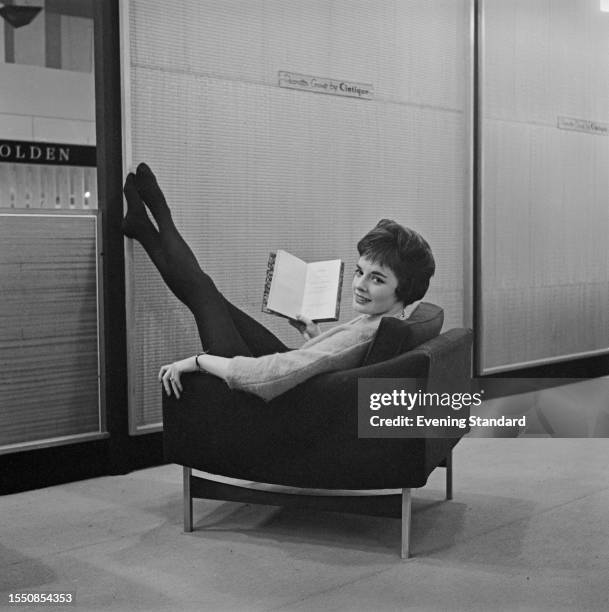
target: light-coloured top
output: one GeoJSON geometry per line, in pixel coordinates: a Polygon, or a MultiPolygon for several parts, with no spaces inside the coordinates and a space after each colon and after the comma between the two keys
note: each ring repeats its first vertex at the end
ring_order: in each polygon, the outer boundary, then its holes
{"type": "MultiPolygon", "coordinates": [[[[226,381],[230,388],[243,390],[254,394],[268,401],[314,376],[321,373],[348,369],[359,366],[362,362],[378,328],[382,315],[362,315],[346,323],[338,325],[307,341],[301,348],[286,352],[254,357],[237,356],[230,359],[226,377],[226,381]]],[[[406,314],[410,314],[416,305],[408,306],[406,314]]]]}
{"type": "Polygon", "coordinates": [[[226,377],[229,387],[250,392],[268,401],[313,376],[320,373],[355,367],[361,363],[380,322],[380,316],[370,317],[363,315],[347,323],[336,326],[305,343],[301,348],[282,353],[277,353],[255,357],[236,356],[230,360],[226,377]]]}

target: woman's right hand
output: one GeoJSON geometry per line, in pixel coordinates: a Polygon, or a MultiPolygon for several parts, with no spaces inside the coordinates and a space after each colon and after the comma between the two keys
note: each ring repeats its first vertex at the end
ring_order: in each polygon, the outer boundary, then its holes
{"type": "Polygon", "coordinates": [[[158,379],[162,384],[168,397],[173,392],[176,398],[180,399],[180,394],[183,390],[181,382],[181,374],[188,372],[193,372],[198,370],[194,356],[188,358],[161,366],[158,376],[158,379]]]}
{"type": "Polygon", "coordinates": [[[297,315],[294,319],[290,318],[289,323],[299,331],[303,336],[305,340],[309,340],[321,334],[321,330],[318,324],[303,315],[297,315]]]}

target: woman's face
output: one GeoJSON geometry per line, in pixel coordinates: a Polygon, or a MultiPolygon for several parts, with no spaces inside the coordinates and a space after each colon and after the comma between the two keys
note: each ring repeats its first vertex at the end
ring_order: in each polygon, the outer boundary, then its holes
{"type": "Polygon", "coordinates": [[[396,295],[398,280],[394,273],[390,268],[374,263],[362,256],[358,261],[352,283],[353,295],[353,307],[356,312],[369,315],[396,314],[402,310],[403,305],[398,299],[396,295]]]}

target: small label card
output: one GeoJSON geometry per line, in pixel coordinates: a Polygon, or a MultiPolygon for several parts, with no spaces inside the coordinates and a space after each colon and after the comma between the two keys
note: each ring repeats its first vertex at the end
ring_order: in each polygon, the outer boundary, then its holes
{"type": "Polygon", "coordinates": [[[568,117],[562,116],[558,116],[557,121],[557,125],[559,129],[583,132],[598,135],[609,135],[609,124],[602,123],[589,120],[568,117]]]}
{"type": "Polygon", "coordinates": [[[319,77],[284,71],[278,71],[278,82],[280,87],[288,88],[327,94],[359,98],[362,99],[372,99],[374,96],[374,90],[373,85],[342,80],[319,77]]]}

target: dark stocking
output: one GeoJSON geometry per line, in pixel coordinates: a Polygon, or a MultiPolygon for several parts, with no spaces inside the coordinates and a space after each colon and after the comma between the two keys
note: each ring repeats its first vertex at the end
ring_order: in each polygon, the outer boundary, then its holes
{"type": "Polygon", "coordinates": [[[139,241],[171,290],[193,313],[204,349],[214,354],[229,357],[237,355],[258,355],[287,350],[284,344],[263,326],[228,302],[218,290],[212,280],[200,267],[194,255],[174,225],[170,210],[153,174],[146,164],[139,164],[136,175],[130,173],[126,180],[124,190],[128,208],[123,224],[123,231],[126,235],[139,241]],[[158,226],[157,231],[146,212],[145,204],[149,208],[158,226]]]}

